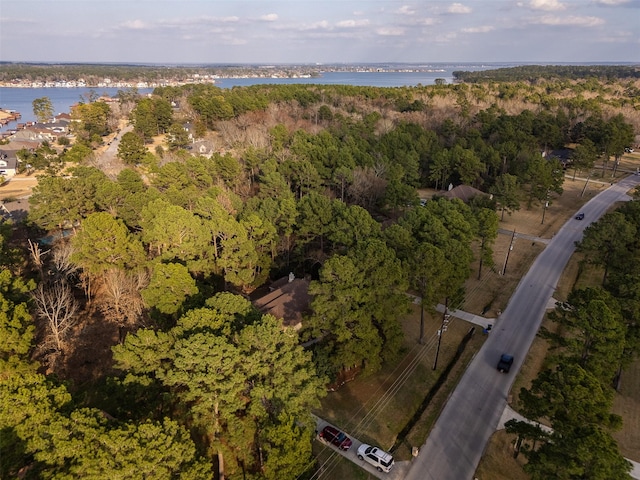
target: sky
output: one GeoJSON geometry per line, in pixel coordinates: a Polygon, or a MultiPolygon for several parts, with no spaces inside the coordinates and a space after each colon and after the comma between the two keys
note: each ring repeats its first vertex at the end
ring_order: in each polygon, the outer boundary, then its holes
{"type": "Polygon", "coordinates": [[[0,61],[192,64],[296,64],[360,63],[511,62],[558,63],[640,62],[640,0],[463,0],[459,1],[417,0],[80,0],[0,0],[0,61]]]}

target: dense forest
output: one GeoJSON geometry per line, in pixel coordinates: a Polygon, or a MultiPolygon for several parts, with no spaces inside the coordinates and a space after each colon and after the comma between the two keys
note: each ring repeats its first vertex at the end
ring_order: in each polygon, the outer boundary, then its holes
{"type": "MultiPolygon", "coordinates": [[[[263,85],[223,90],[209,84],[157,88],[149,98],[121,93],[117,107],[98,100],[81,104],[73,110],[73,136],[19,154],[22,169],[40,172],[25,225],[0,224],[0,430],[2,478],[209,478],[222,467],[228,479],[294,479],[312,475],[313,412],[331,381],[346,368],[372,375],[399,358],[402,336],[400,322],[410,306],[407,291],[418,294],[427,310],[446,299],[455,307],[476,256],[489,268],[500,217],[520,208],[541,208],[561,193],[566,170],[604,177],[612,174],[640,130],[639,81],[589,78],[390,88],[312,85],[263,85]],[[252,306],[250,295],[289,272],[310,280],[311,305],[298,331],[252,306]],[[417,190],[428,187],[443,193],[456,185],[469,185],[485,193],[467,203],[439,195],[422,204],[417,190]],[[94,151],[108,139],[121,134],[118,173],[104,171],[94,151]],[[133,129],[120,134],[119,120],[125,115],[133,129]],[[56,239],[52,244],[36,242],[48,234],[56,239]]],[[[622,246],[601,240],[612,251],[607,255],[588,234],[582,246],[594,259],[610,266],[605,284],[624,300],[619,308],[598,292],[618,323],[607,356],[622,367],[637,353],[638,294],[621,280],[637,273],[623,268],[622,246]]],[[[594,367],[590,381],[611,396],[612,373],[579,348],[578,337],[569,351],[572,369],[594,367]]],[[[636,248],[637,213],[625,213],[624,248],[636,248]]],[[[571,446],[553,439],[529,459],[533,468],[551,463],[542,453],[571,446]]],[[[617,420],[601,414],[593,434],[606,439],[617,420]]],[[[625,471],[613,446],[606,457],[615,459],[615,472],[625,471]]],[[[531,418],[550,417],[552,411],[530,408],[531,418]]],[[[574,305],[592,295],[576,293],[574,305]]],[[[580,478],[593,478],[583,465],[580,478]]]]}
{"type": "Polygon", "coordinates": [[[267,67],[255,65],[195,65],[191,66],[118,64],[24,63],[0,62],[0,83],[55,82],[83,81],[89,86],[96,86],[107,78],[114,82],[143,82],[159,84],[182,83],[202,78],[244,76],[269,76],[274,73],[284,77],[304,75],[319,76],[319,68],[304,66],[288,65],[267,67]]]}
{"type": "Polygon", "coordinates": [[[122,65],[48,64],[0,63],[0,81],[5,82],[18,81],[74,81],[83,80],[89,84],[96,84],[107,78],[124,81],[156,81],[168,79],[185,79],[199,73],[203,73],[206,69],[194,68],[180,68],[159,66],[122,65]]]}
{"type": "Polygon", "coordinates": [[[615,81],[621,79],[635,79],[640,78],[640,66],[606,65],[556,65],[552,66],[530,65],[471,72],[469,71],[456,71],[452,73],[456,80],[471,83],[495,81],[506,82],[522,81],[531,82],[536,82],[542,79],[549,80],[553,79],[576,80],[588,78],[615,81]]]}

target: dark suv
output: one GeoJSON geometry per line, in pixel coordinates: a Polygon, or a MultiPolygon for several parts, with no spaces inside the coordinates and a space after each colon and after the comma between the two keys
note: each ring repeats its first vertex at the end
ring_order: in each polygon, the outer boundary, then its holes
{"type": "Polygon", "coordinates": [[[349,450],[352,445],[352,441],[345,434],[339,430],[331,426],[326,426],[319,434],[320,439],[324,441],[332,444],[345,451],[349,450]]]}
{"type": "Polygon", "coordinates": [[[509,372],[514,360],[513,356],[505,353],[501,355],[500,359],[497,365],[497,370],[502,373],[507,373],[509,372]]]}

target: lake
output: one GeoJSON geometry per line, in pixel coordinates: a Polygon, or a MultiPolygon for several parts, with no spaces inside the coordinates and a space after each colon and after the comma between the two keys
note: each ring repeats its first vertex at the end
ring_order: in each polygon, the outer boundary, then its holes
{"type": "Polygon", "coordinates": [[[370,86],[377,87],[396,87],[426,85],[434,85],[436,78],[442,78],[448,83],[453,83],[453,72],[459,70],[469,70],[473,71],[487,67],[472,65],[434,65],[433,67],[423,71],[413,71],[409,72],[399,71],[390,72],[386,71],[379,72],[363,71],[349,71],[323,72],[320,77],[306,78],[224,78],[216,79],[216,85],[222,88],[231,88],[235,86],[247,86],[259,84],[315,84],[338,85],[370,86]]]}
{"type": "MultiPolygon", "coordinates": [[[[347,71],[325,72],[320,77],[308,78],[225,78],[217,79],[215,85],[221,88],[231,88],[237,86],[247,86],[261,84],[317,84],[367,86],[382,87],[398,87],[424,85],[433,85],[436,79],[441,78],[448,83],[453,83],[453,72],[459,70],[473,71],[496,68],[496,65],[450,64],[435,64],[427,68],[421,65],[422,71],[346,72],[347,71]]],[[[79,88],[22,88],[0,87],[0,109],[18,111],[22,116],[19,122],[35,121],[32,103],[34,99],[48,97],[52,102],[54,114],[69,113],[72,105],[81,101],[87,101],[87,96],[92,94],[116,96],[119,90],[127,90],[120,88],[83,87],[79,88]]],[[[0,132],[15,128],[17,122],[13,122],[0,128],[0,132]]],[[[154,89],[138,89],[141,94],[149,93],[154,89]]]]}
{"type": "MultiPolygon", "coordinates": [[[[32,101],[38,98],[48,97],[52,103],[54,115],[70,112],[71,106],[82,101],[87,102],[87,95],[94,93],[100,95],[105,94],[109,96],[115,96],[121,88],[22,88],[0,87],[0,109],[7,110],[12,110],[21,113],[20,123],[36,120],[33,110],[32,101]]],[[[18,122],[12,122],[0,128],[0,132],[15,128],[18,122]]],[[[139,93],[148,93],[154,89],[139,89],[139,93]]]]}

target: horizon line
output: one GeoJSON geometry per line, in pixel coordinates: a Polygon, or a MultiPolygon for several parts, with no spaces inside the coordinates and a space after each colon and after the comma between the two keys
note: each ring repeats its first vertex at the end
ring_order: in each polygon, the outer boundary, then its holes
{"type": "Polygon", "coordinates": [[[39,65],[76,65],[147,66],[186,67],[204,67],[208,66],[225,67],[242,67],[255,66],[260,67],[293,66],[315,67],[330,66],[384,65],[454,65],[458,64],[471,65],[539,65],[543,66],[550,65],[640,65],[639,61],[613,61],[609,60],[595,61],[574,61],[570,62],[558,61],[437,61],[433,62],[423,61],[399,61],[327,62],[209,62],[146,62],[124,61],[66,61],[44,60],[0,60],[0,65],[14,64],[39,65]]]}

